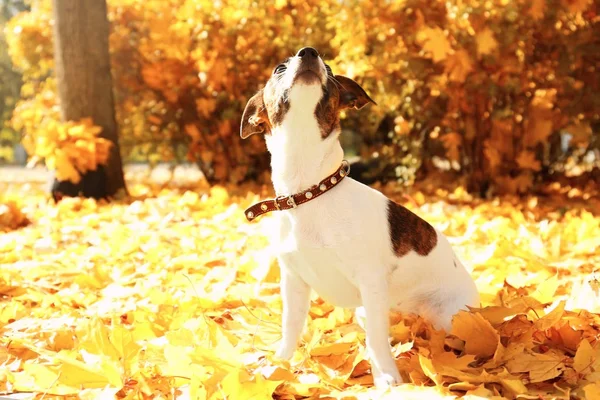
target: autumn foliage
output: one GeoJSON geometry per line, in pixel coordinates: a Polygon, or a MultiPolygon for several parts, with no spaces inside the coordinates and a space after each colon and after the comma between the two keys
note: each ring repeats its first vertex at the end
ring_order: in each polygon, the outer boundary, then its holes
{"type": "Polygon", "coordinates": [[[98,166],[107,162],[111,142],[98,136],[102,128],[95,126],[90,119],[85,119],[77,123],[70,121],[63,123],[58,123],[50,120],[36,135],[29,135],[24,138],[23,143],[29,154],[35,154],[34,158],[39,157],[43,158],[48,168],[56,171],[56,178],[61,181],[70,181],[77,184],[81,179],[81,175],[89,171],[97,170],[98,166]]]}
{"type": "Polygon", "coordinates": [[[586,210],[569,206],[557,212],[556,202],[533,197],[524,202],[498,201],[493,203],[475,201],[460,188],[450,193],[439,190],[427,196],[414,191],[404,204],[446,233],[463,261],[471,269],[482,298],[482,308],[456,314],[451,332],[435,331],[428,322],[414,315],[391,315],[392,348],[405,385],[384,393],[373,388],[365,347],[365,334],[353,318],[352,310],[336,308],[313,295],[307,328],[291,362],[279,362],[272,356],[281,336],[281,299],[278,288],[279,270],[264,233],[274,221],[265,216],[259,224],[248,224],[242,210],[260,197],[244,190],[202,186],[190,191],[153,188],[147,184],[129,183],[132,199],[108,204],[80,198],[66,199],[55,206],[29,185],[0,186],[0,226],[23,211],[31,224],[21,229],[9,228],[0,236],[0,392],[32,391],[45,399],[70,396],[85,399],[302,399],[306,398],[353,399],[445,399],[463,395],[478,398],[600,399],[600,287],[598,281],[600,249],[600,202],[589,202],[586,210]]]}
{"type": "MultiPolygon", "coordinates": [[[[376,2],[357,0],[342,3],[336,0],[279,1],[129,0],[109,0],[109,18],[112,24],[110,43],[122,145],[127,159],[149,158],[154,161],[187,158],[198,162],[209,181],[262,179],[268,163],[261,138],[242,144],[238,137],[239,119],[246,100],[266,81],[274,65],[308,43],[318,49],[336,72],[359,80],[380,106],[346,116],[343,128],[359,133],[359,153],[376,164],[375,172],[380,178],[413,181],[417,168],[422,175],[430,174],[441,162],[464,178],[470,190],[524,193],[538,180],[562,171],[565,154],[561,146],[561,133],[573,135],[565,155],[577,157],[600,146],[598,138],[600,91],[598,80],[598,5],[590,0],[497,0],[376,2]]],[[[36,136],[56,115],[56,94],[52,74],[51,14],[48,0],[35,0],[31,11],[13,18],[6,31],[14,64],[24,72],[25,84],[14,117],[15,124],[29,136],[36,136]]]]}

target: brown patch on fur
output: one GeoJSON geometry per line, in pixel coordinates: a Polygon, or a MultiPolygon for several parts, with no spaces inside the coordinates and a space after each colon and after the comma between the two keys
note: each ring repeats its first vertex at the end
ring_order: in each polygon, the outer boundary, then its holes
{"type": "Polygon", "coordinates": [[[327,138],[334,130],[340,126],[339,112],[344,109],[360,109],[369,103],[375,103],[360,86],[353,80],[343,76],[337,75],[333,76],[328,68],[328,74],[327,85],[324,89],[324,95],[316,107],[315,114],[321,130],[321,135],[323,139],[327,138]]]}
{"type": "Polygon", "coordinates": [[[339,111],[339,91],[335,88],[329,87],[318,104],[315,110],[315,115],[321,130],[321,135],[323,139],[327,138],[340,124],[339,111]]]}
{"type": "Polygon", "coordinates": [[[276,127],[282,123],[288,110],[289,110],[290,106],[289,102],[286,102],[280,99],[276,99],[275,96],[271,96],[266,99],[265,104],[266,109],[268,114],[271,127],[276,127]]]}
{"type": "Polygon", "coordinates": [[[250,136],[257,133],[265,133],[269,131],[270,126],[263,99],[263,90],[261,90],[249,100],[245,108],[242,118],[240,130],[241,139],[245,139],[250,136]]]}
{"type": "Polygon", "coordinates": [[[281,124],[290,106],[288,102],[283,101],[283,99],[278,99],[274,96],[272,88],[267,88],[261,90],[254,96],[250,99],[246,106],[242,117],[241,128],[241,137],[244,139],[253,134],[260,133],[270,133],[273,128],[281,124]]]}
{"type": "Polygon", "coordinates": [[[412,250],[422,256],[426,256],[436,247],[438,239],[436,231],[430,224],[406,208],[388,199],[388,218],[390,237],[395,254],[399,257],[403,256],[412,250]]]}
{"type": "MultiPolygon", "coordinates": [[[[256,133],[262,133],[267,134],[282,123],[290,107],[287,92],[280,86],[286,83],[280,77],[285,73],[290,57],[281,64],[277,66],[265,87],[249,100],[242,117],[241,128],[241,137],[244,139],[256,133]]],[[[344,109],[360,109],[370,102],[376,104],[357,83],[351,79],[340,75],[333,75],[330,67],[325,64],[328,79],[323,89],[323,96],[317,105],[314,114],[318,122],[323,140],[328,137],[332,132],[340,127],[339,112],[344,109]]],[[[297,79],[305,83],[317,83],[322,79],[320,75],[322,71],[318,57],[308,61],[302,61],[295,74],[294,81],[297,79]]]]}

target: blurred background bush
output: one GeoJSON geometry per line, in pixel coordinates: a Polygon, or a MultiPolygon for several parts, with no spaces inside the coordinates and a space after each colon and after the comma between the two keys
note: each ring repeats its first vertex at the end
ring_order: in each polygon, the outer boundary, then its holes
{"type": "MultiPolygon", "coordinates": [[[[442,174],[479,193],[525,193],[537,182],[553,180],[558,176],[587,174],[599,179],[600,149],[600,6],[591,0],[450,0],[446,1],[288,0],[109,0],[110,48],[121,148],[125,161],[191,161],[196,163],[210,182],[266,181],[269,161],[261,136],[242,142],[239,137],[239,122],[246,100],[265,83],[275,65],[305,45],[315,46],[337,74],[347,75],[362,84],[379,105],[344,116],[342,139],[349,154],[361,156],[372,179],[406,182],[442,174]]],[[[4,121],[0,137],[0,159],[14,161],[14,143],[20,139],[34,156],[40,140],[56,140],[46,134],[59,118],[53,66],[52,16],[50,0],[7,0],[1,4],[5,30],[0,46],[1,89],[0,116],[4,121]],[[8,54],[14,66],[8,66],[8,54]]]]}

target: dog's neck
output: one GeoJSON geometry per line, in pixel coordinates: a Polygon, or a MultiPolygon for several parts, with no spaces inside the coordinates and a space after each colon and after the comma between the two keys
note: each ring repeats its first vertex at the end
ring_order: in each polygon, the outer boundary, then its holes
{"type": "Polygon", "coordinates": [[[308,96],[310,90],[305,89],[290,92],[291,107],[287,112],[282,123],[277,127],[266,137],[267,147],[271,154],[272,179],[276,195],[289,195],[303,191],[318,183],[337,169],[343,160],[344,154],[338,138],[339,128],[323,140],[319,124],[314,113],[306,110],[314,110],[316,105],[313,101],[314,96],[308,96]]]}

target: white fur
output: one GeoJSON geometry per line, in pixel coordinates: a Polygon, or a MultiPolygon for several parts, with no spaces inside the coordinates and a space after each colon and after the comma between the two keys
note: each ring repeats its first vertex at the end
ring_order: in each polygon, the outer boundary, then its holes
{"type": "MultiPolygon", "coordinates": [[[[387,215],[387,198],[379,192],[346,176],[340,184],[325,194],[294,209],[275,213],[278,223],[278,232],[274,233],[275,247],[280,250],[279,259],[282,272],[283,322],[283,340],[276,355],[287,359],[292,356],[304,326],[309,304],[310,288],[314,289],[322,298],[337,306],[359,308],[358,317],[363,316],[367,337],[367,343],[376,385],[389,385],[402,382],[389,348],[388,333],[388,313],[390,308],[405,313],[418,313],[429,319],[439,328],[450,329],[452,316],[466,305],[479,305],[479,297],[473,280],[457,258],[446,238],[438,231],[438,245],[426,256],[420,256],[412,251],[400,258],[395,255],[390,240],[387,215]]],[[[335,132],[323,140],[313,111],[322,94],[320,85],[295,85],[289,91],[290,107],[281,125],[265,138],[272,157],[272,178],[277,195],[289,195],[309,188],[337,169],[343,160],[343,152],[338,139],[339,132],[335,132]]]]}

